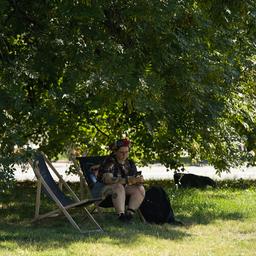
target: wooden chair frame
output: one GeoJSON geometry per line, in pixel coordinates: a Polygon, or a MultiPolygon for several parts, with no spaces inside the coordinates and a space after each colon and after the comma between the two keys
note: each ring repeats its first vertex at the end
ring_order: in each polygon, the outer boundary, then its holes
{"type": "Polygon", "coordinates": [[[52,191],[45,178],[41,174],[39,167],[38,159],[34,162],[30,160],[29,162],[33,169],[37,178],[37,189],[36,196],[35,215],[33,221],[37,221],[42,219],[48,217],[63,213],[73,227],[81,233],[96,232],[103,232],[103,230],[94,218],[86,207],[87,206],[95,203],[102,200],[102,198],[80,200],[58,172],[44,154],[40,152],[44,160],[47,167],[49,166],[50,168],[58,178],[61,185],[65,187],[71,195],[75,202],[64,206],[56,195],[52,191]],[[91,222],[95,224],[97,228],[92,230],[83,230],[69,213],[68,210],[78,206],[82,207],[89,218],[91,222]],[[49,212],[44,214],[40,214],[40,206],[41,202],[42,186],[44,187],[51,199],[55,202],[58,207],[58,209],[49,212]]]}

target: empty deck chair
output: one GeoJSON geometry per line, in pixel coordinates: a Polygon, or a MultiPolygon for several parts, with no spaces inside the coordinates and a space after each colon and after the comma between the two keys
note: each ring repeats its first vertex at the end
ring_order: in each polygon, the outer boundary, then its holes
{"type": "Polygon", "coordinates": [[[58,213],[63,213],[69,221],[73,227],[79,231],[79,232],[84,233],[95,231],[104,231],[101,227],[93,217],[86,207],[97,202],[102,200],[102,198],[80,200],[73,191],[63,179],[62,177],[47,158],[46,158],[44,154],[40,152],[41,153],[36,154],[34,161],[29,161],[34,171],[38,181],[37,186],[36,204],[35,215],[34,221],[42,219],[48,217],[52,216],[58,213]],[[89,220],[97,227],[92,230],[85,230],[81,229],[79,225],[70,214],[68,211],[69,210],[76,207],[81,207],[89,218],[89,220]],[[39,215],[40,208],[41,194],[42,190],[55,202],[58,207],[58,209],[52,211],[44,214],[39,215]],[[54,180],[48,168],[48,165],[55,174],[66,189],[68,190],[71,197],[66,195],[59,187],[54,180]]]}

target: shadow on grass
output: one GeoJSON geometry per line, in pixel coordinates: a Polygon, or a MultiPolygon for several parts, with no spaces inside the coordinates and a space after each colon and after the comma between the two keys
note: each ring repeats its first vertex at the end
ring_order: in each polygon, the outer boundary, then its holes
{"type": "MultiPolygon", "coordinates": [[[[48,218],[32,224],[31,221],[34,215],[35,203],[35,185],[18,183],[10,193],[6,193],[4,197],[0,198],[0,242],[10,242],[18,245],[19,247],[24,248],[32,246],[37,248],[38,251],[44,250],[50,248],[68,247],[72,243],[81,241],[89,244],[100,243],[104,243],[124,245],[128,245],[137,241],[143,236],[150,237],[155,237],[159,239],[172,240],[178,240],[183,238],[189,236],[185,228],[177,228],[171,225],[155,225],[145,224],[136,218],[134,223],[127,225],[122,224],[117,221],[115,214],[111,213],[103,214],[103,218],[96,214],[96,219],[106,232],[98,233],[81,234],[77,232],[63,215],[53,218],[48,218]]],[[[42,198],[42,213],[52,209],[49,205],[53,205],[47,198],[42,198]]],[[[74,214],[79,224],[85,216],[80,214],[74,214]]],[[[83,223],[83,229],[92,228],[92,226],[88,225],[89,221],[83,223]]],[[[0,243],[0,248],[7,248],[9,243],[0,243]]],[[[80,211],[71,211],[72,214],[80,211]]]]}
{"type": "Polygon", "coordinates": [[[203,212],[199,210],[194,212],[189,217],[181,215],[178,215],[179,218],[189,225],[194,224],[201,224],[206,225],[211,223],[217,220],[224,220],[222,221],[229,220],[238,220],[242,221],[246,216],[237,211],[238,212],[221,213],[218,215],[214,213],[211,212],[211,210],[206,209],[205,208],[203,212]]]}
{"type": "MultiPolygon", "coordinates": [[[[30,221],[34,214],[35,192],[35,187],[33,184],[16,184],[11,192],[0,198],[0,241],[12,242],[23,248],[34,246],[36,250],[40,251],[50,248],[68,247],[71,243],[84,242],[88,244],[102,243],[109,244],[128,245],[139,241],[144,237],[154,237],[158,239],[171,240],[181,240],[190,236],[189,231],[184,227],[175,227],[167,224],[163,225],[157,225],[143,224],[137,218],[134,224],[124,226],[117,221],[115,215],[111,213],[104,215],[103,219],[96,216],[97,220],[106,232],[102,233],[91,233],[88,235],[79,234],[70,224],[65,217],[57,218],[49,218],[35,224],[31,224],[30,221]]],[[[191,189],[178,191],[166,188],[171,200],[173,209],[176,214],[177,218],[188,224],[202,224],[206,225],[217,220],[242,220],[247,217],[246,213],[240,209],[239,200],[234,194],[217,190],[208,190],[204,191],[191,189]]],[[[43,211],[51,208],[48,200],[42,200],[43,211]]],[[[4,243],[0,243],[0,249],[9,245],[4,243]]]]}
{"type": "Polygon", "coordinates": [[[118,223],[114,216],[108,218],[101,222],[99,221],[105,232],[99,233],[80,234],[72,227],[66,219],[62,218],[56,221],[52,219],[46,219],[40,223],[34,225],[21,223],[19,224],[12,223],[6,224],[0,224],[0,242],[5,241],[17,244],[21,248],[31,247],[36,247],[38,251],[56,248],[64,248],[69,247],[70,244],[80,242],[84,242],[88,244],[103,243],[115,245],[116,244],[121,245],[119,246],[132,244],[144,237],[154,237],[158,239],[171,240],[179,240],[189,236],[185,228],[177,228],[167,224],[162,226],[145,224],[136,219],[134,223],[126,225],[118,223]]]}

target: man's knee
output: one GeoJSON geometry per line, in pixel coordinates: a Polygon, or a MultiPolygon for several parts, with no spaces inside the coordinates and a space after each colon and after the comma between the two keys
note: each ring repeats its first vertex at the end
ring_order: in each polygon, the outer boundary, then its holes
{"type": "Polygon", "coordinates": [[[138,185],[138,190],[140,194],[144,199],[145,195],[145,189],[141,184],[139,187],[138,185]]]}
{"type": "Polygon", "coordinates": [[[143,197],[144,199],[145,195],[145,190],[143,186],[141,185],[137,185],[133,186],[130,192],[130,193],[135,195],[138,196],[143,197]]]}
{"type": "Polygon", "coordinates": [[[121,184],[113,184],[112,187],[112,191],[118,193],[126,192],[125,191],[124,186],[121,184]]]}
{"type": "Polygon", "coordinates": [[[111,186],[112,192],[112,199],[117,199],[120,195],[122,198],[122,194],[123,196],[125,195],[125,191],[123,185],[121,184],[114,184],[111,186]]]}

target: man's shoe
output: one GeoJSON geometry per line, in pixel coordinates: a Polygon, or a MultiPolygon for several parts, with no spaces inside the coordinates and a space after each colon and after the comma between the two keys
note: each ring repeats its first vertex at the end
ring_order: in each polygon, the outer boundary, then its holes
{"type": "Polygon", "coordinates": [[[128,222],[127,219],[126,215],[123,213],[122,213],[118,216],[118,220],[124,223],[127,223],[128,222]]]}
{"type": "Polygon", "coordinates": [[[133,209],[128,208],[125,214],[128,221],[131,221],[133,218],[133,216],[135,212],[133,209]]]}

